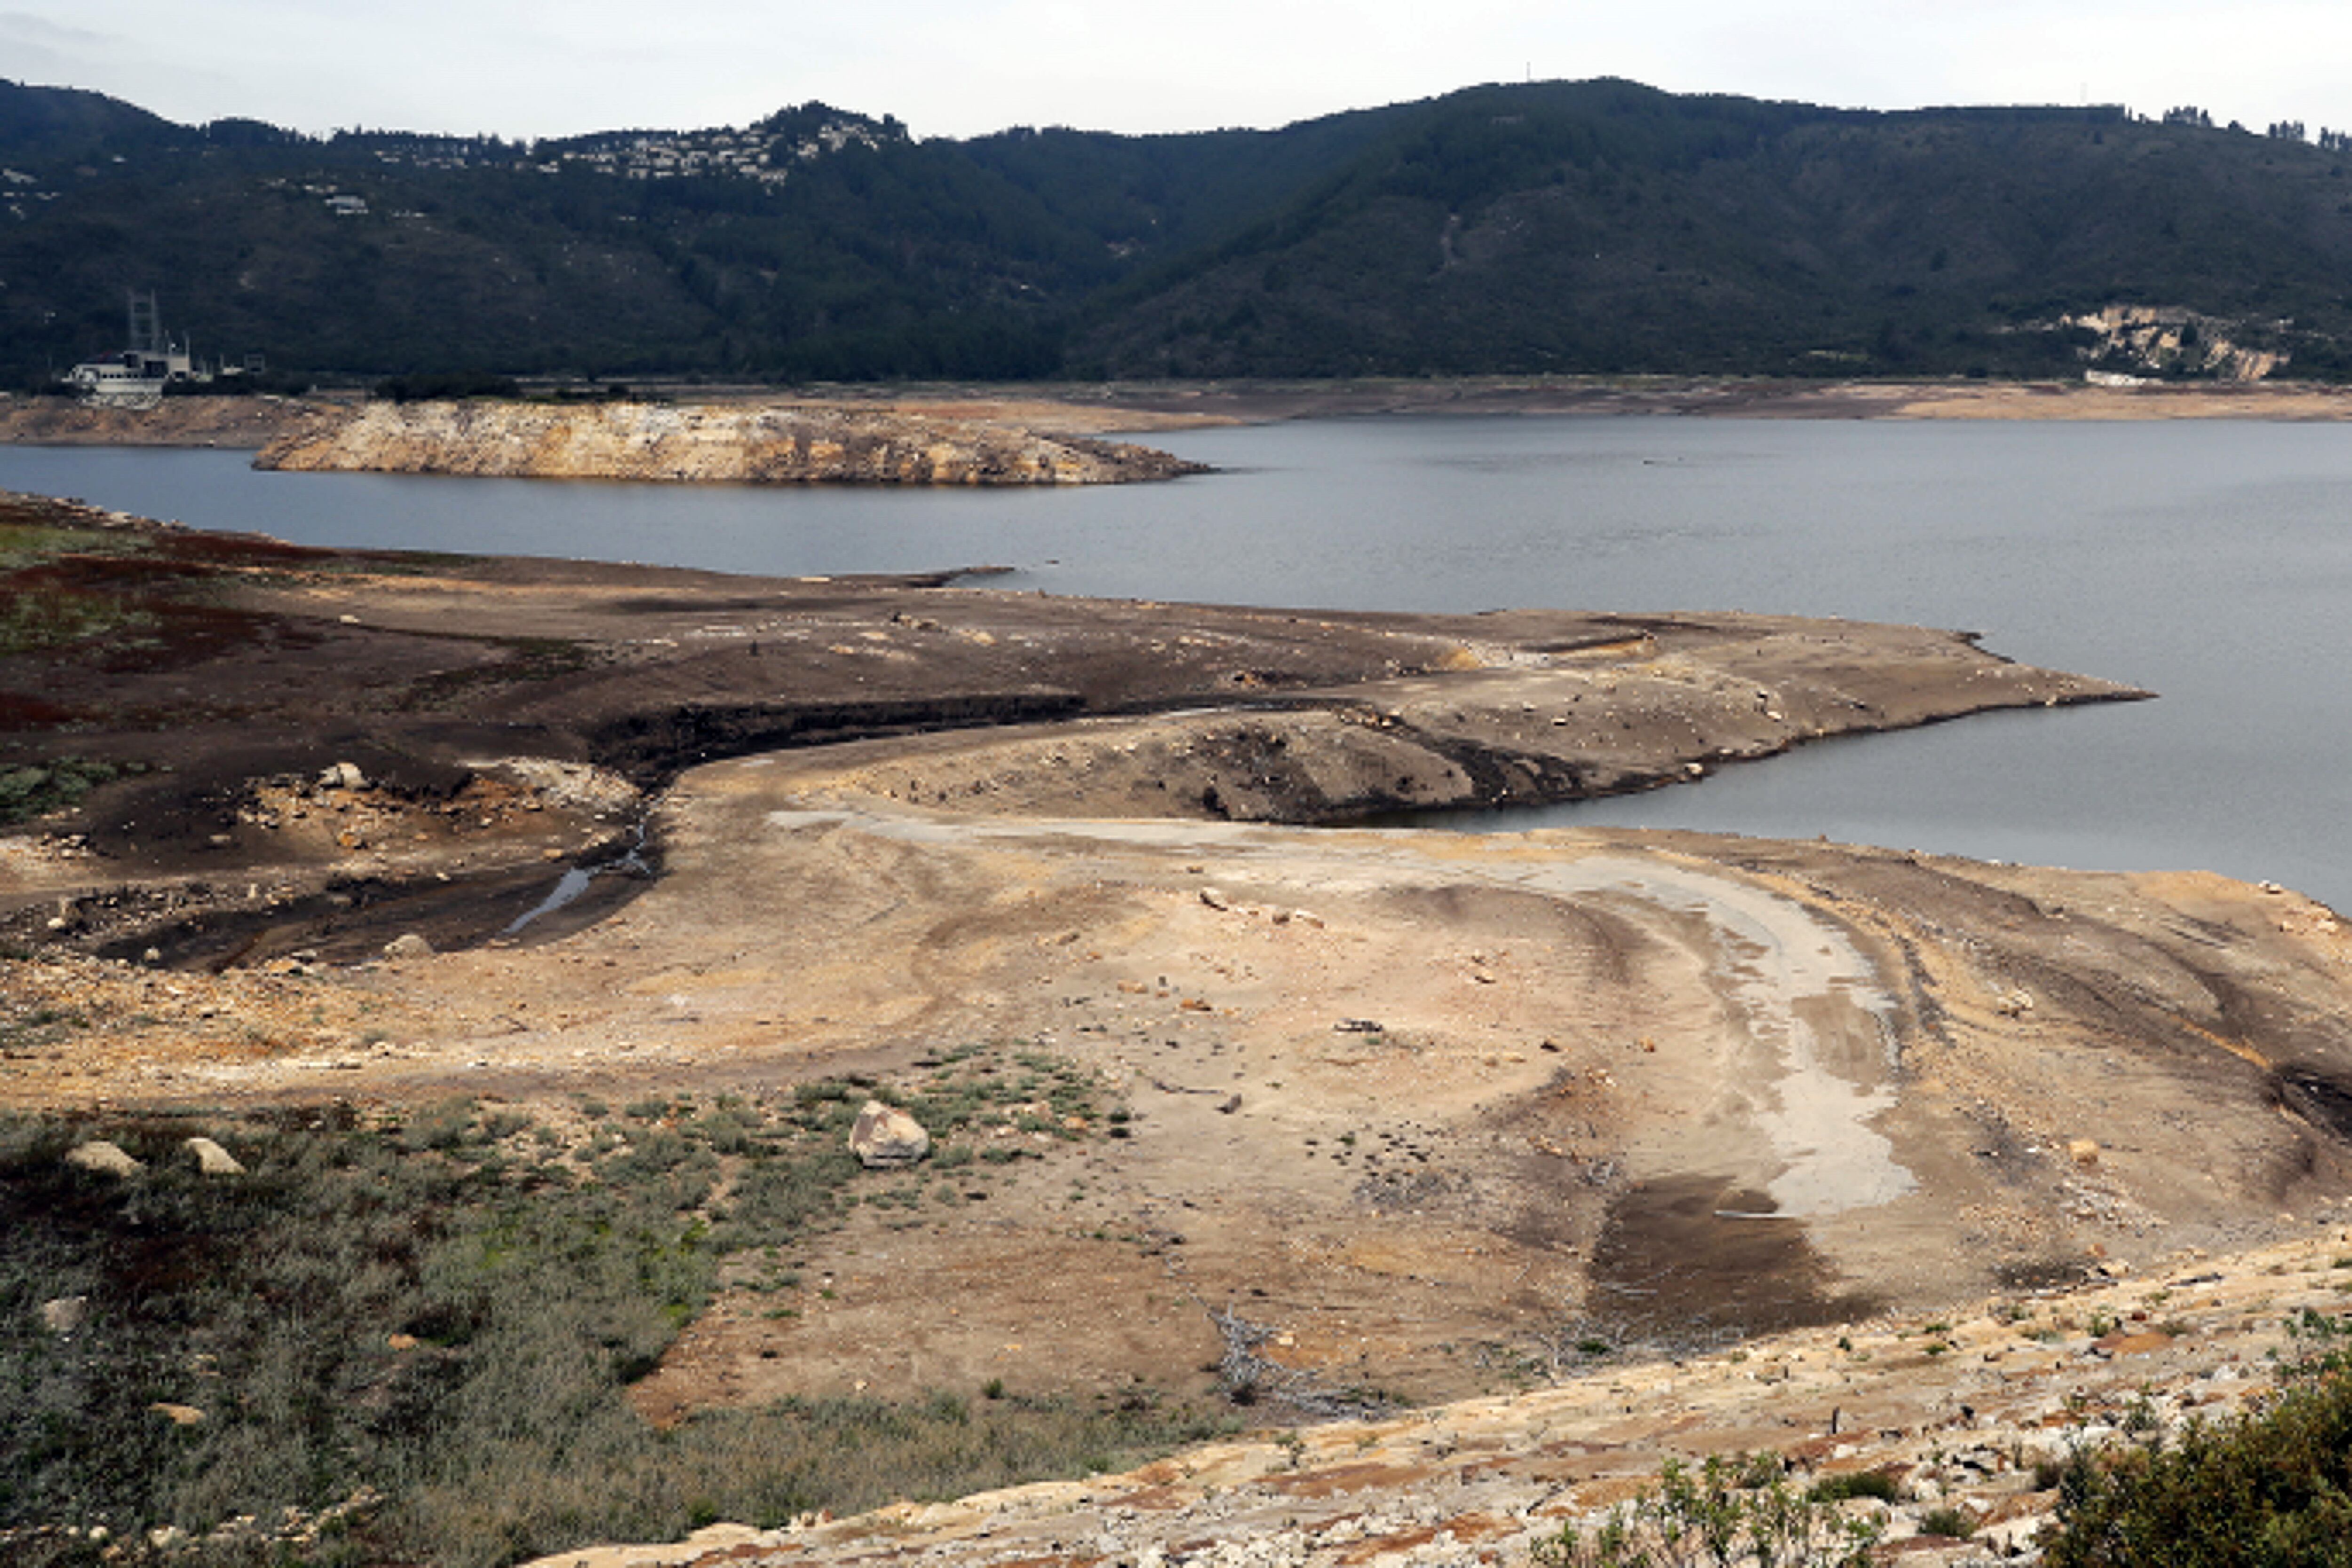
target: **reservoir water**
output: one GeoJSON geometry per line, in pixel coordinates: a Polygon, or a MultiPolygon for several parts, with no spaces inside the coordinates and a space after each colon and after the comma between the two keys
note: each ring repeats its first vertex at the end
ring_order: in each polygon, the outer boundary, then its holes
{"type": "Polygon", "coordinates": [[[1996,653],[2153,688],[2157,702],[1980,718],[1903,734],[1827,743],[1658,794],[1452,824],[1484,828],[1574,823],[1630,824],[1847,840],[2101,869],[2202,868],[2292,885],[2352,912],[2352,425],[1826,422],[1433,416],[1320,421],[1177,433],[1152,441],[1222,471],[1170,484],[1042,492],[746,489],[254,473],[241,453],[0,447],[0,487],[63,495],[198,526],[259,530],[297,542],[589,557],[793,575],[1009,566],[992,584],[1076,594],[1340,608],[1454,611],[1523,605],[1636,611],[1729,609],[1888,620],[1977,630],[1996,653]]]}

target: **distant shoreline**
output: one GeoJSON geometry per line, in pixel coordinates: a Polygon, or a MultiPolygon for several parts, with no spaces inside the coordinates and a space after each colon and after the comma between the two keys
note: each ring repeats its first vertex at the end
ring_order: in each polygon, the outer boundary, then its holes
{"type": "MultiPolygon", "coordinates": [[[[803,389],[645,383],[647,394],[676,404],[890,412],[1024,429],[1042,436],[1136,433],[1232,425],[1390,415],[1652,416],[1823,420],[1903,419],[2117,422],[2221,418],[2286,423],[2352,422],[2352,388],[2296,382],[2157,384],[2120,387],[2053,381],[1824,381],[1725,377],[1489,377],[1424,379],[832,385],[803,389]]],[[[89,408],[61,399],[0,395],[0,444],[212,447],[257,450],[291,433],[316,433],[348,416],[354,401],[349,395],[295,398],[186,397],[144,411],[89,408]]]]}
{"type": "MultiPolygon", "coordinates": [[[[1310,382],[1201,382],[961,391],[970,400],[1001,397],[1061,403],[1197,424],[1245,423],[1395,414],[1650,416],[1780,419],[2031,419],[2118,421],[2218,417],[2289,422],[2335,422],[2352,419],[2352,388],[2305,383],[2176,383],[2119,388],[2055,381],[1817,381],[1761,377],[1482,377],[1310,382]]],[[[898,388],[888,395],[908,404],[935,394],[898,388]]]]}

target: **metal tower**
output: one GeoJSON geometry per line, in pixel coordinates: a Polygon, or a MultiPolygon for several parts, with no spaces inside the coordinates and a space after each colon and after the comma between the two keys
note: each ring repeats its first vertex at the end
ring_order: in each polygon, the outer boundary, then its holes
{"type": "Polygon", "coordinates": [[[152,291],[143,294],[132,290],[128,293],[129,349],[149,354],[161,355],[167,352],[161,323],[156,296],[152,291]]]}

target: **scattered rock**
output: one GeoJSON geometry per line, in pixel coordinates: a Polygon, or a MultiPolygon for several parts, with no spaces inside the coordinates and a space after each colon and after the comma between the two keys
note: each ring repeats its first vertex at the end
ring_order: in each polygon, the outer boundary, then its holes
{"type": "Polygon", "coordinates": [[[1230,906],[1223,893],[1214,887],[1204,887],[1199,890],[1200,902],[1213,910],[1226,910],[1230,906]]]}
{"type": "Polygon", "coordinates": [[[1345,1018],[1333,1025],[1334,1032],[1354,1034],[1375,1034],[1383,1032],[1383,1026],[1374,1020],[1360,1018],[1345,1018]]]}
{"type": "Polygon", "coordinates": [[[62,1337],[73,1334],[86,1325],[89,1315],[89,1299],[86,1294],[55,1299],[43,1302],[38,1309],[38,1316],[43,1328],[50,1333],[62,1337]]]}
{"type": "Polygon", "coordinates": [[[246,1174],[246,1167],[215,1141],[206,1137],[197,1136],[187,1138],[184,1146],[194,1156],[200,1173],[208,1176],[234,1176],[246,1174]]]}
{"type": "Polygon", "coordinates": [[[66,1163],[74,1168],[124,1179],[144,1170],[144,1165],[110,1141],[96,1140],[77,1146],[65,1156],[66,1163]]]}
{"type": "Polygon", "coordinates": [[[432,957],[436,951],[428,940],[421,934],[413,931],[404,933],[387,943],[383,950],[383,955],[385,959],[395,962],[432,957]]]}
{"type": "Polygon", "coordinates": [[[866,1168],[886,1168],[910,1165],[919,1161],[930,1148],[929,1135],[914,1118],[904,1111],[870,1100],[863,1107],[850,1133],[849,1147],[866,1168]]]}
{"type": "Polygon", "coordinates": [[[2018,988],[2003,994],[1995,1001],[1996,1010],[2003,1016],[2019,1017],[2032,1011],[2036,1002],[2031,993],[2018,988]]]}
{"type": "Polygon", "coordinates": [[[2098,1165],[2102,1148],[2095,1141],[2084,1138],[2070,1140],[2067,1145],[2068,1155],[2075,1165],[2088,1168],[2098,1165]]]}
{"type": "Polygon", "coordinates": [[[365,774],[355,765],[346,760],[331,765],[320,773],[319,783],[321,787],[357,790],[366,787],[365,774]]]}

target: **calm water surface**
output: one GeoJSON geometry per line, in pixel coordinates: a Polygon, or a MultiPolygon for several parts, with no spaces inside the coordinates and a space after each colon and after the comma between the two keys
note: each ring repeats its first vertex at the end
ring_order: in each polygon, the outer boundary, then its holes
{"type": "Polygon", "coordinates": [[[2352,911],[2347,743],[2352,736],[2352,426],[2207,422],[2093,425],[1436,417],[1316,422],[1171,435],[1157,442],[1224,471],[1171,484],[1041,493],[816,490],[259,474],[235,453],[0,447],[0,487],[61,494],[208,527],[256,529],[301,542],[596,557],[787,574],[1010,565],[1009,584],[1066,593],[1326,607],[1465,611],[1524,605],[1631,610],[1726,608],[1901,621],[1978,630],[1996,652],[2157,689],[2157,703],[1980,718],[1900,735],[1828,743],[1656,795],[1513,816],[1508,822],[1624,823],[1854,840],[2097,868],[2201,867],[2289,883],[2352,911]]]}

